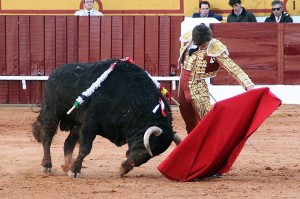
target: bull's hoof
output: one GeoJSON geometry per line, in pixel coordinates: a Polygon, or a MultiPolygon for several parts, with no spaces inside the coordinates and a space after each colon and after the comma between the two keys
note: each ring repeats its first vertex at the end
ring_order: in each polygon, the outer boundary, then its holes
{"type": "Polygon", "coordinates": [[[51,168],[47,167],[43,167],[43,170],[42,168],[43,173],[47,174],[50,173],[51,173],[51,168]]]}
{"type": "Polygon", "coordinates": [[[61,165],[62,170],[63,168],[64,173],[66,173],[67,174],[70,168],[70,166],[68,165],[61,165]]]}
{"type": "Polygon", "coordinates": [[[68,172],[68,176],[72,178],[80,178],[80,173],[73,173],[70,169],[68,172]]]}
{"type": "Polygon", "coordinates": [[[125,161],[121,164],[119,171],[120,173],[121,178],[122,176],[123,178],[125,174],[126,174],[133,169],[134,165],[135,164],[131,161],[127,160],[125,161]]]}

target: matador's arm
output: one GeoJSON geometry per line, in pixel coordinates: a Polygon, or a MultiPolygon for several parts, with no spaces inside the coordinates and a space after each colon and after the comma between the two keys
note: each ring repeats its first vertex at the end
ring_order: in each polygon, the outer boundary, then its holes
{"type": "Polygon", "coordinates": [[[229,54],[226,46],[222,44],[219,40],[214,39],[210,44],[210,46],[208,46],[207,55],[215,57],[220,66],[222,67],[232,76],[241,84],[244,89],[255,86],[247,74],[229,57],[229,54]]]}

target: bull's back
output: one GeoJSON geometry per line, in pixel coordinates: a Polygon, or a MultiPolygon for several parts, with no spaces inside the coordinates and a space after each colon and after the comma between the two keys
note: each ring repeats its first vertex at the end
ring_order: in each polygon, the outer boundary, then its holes
{"type": "MultiPolygon", "coordinates": [[[[88,99],[84,103],[76,112],[80,114],[84,111],[86,107],[90,105],[89,102],[93,101],[92,107],[96,104],[100,104],[102,110],[106,110],[111,107],[120,107],[120,105],[125,103],[132,109],[144,109],[146,105],[150,105],[152,110],[155,105],[157,105],[158,99],[157,89],[150,78],[148,76],[141,68],[133,64],[126,62],[119,62],[108,76],[88,99]]],[[[105,60],[100,62],[90,63],[67,64],[58,68],[50,75],[48,80],[46,83],[44,91],[44,103],[56,108],[59,113],[63,114],[68,111],[80,94],[88,89],[116,60],[105,60]]]]}
{"type": "Polygon", "coordinates": [[[44,96],[46,100],[49,99],[58,100],[66,102],[73,103],[78,96],[82,92],[86,89],[106,70],[105,65],[101,64],[101,62],[97,62],[93,63],[83,63],[67,64],[63,65],[55,70],[50,74],[49,78],[46,83],[44,90],[44,96]],[[101,71],[100,64],[103,68],[101,71]]]}

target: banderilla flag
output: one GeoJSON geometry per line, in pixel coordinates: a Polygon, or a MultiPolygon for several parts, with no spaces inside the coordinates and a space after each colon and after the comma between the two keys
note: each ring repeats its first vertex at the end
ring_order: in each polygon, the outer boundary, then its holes
{"type": "Polygon", "coordinates": [[[228,172],[248,139],[256,130],[281,104],[281,100],[271,93],[269,88],[255,89],[225,100],[216,103],[212,108],[193,130],[169,155],[157,168],[166,177],[173,180],[186,181],[211,176],[215,174],[222,174],[228,172]]]}

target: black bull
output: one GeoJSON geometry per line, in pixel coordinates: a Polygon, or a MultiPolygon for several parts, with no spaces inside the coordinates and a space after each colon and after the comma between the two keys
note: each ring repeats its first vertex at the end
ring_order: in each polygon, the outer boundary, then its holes
{"type": "Polygon", "coordinates": [[[57,131],[58,125],[62,131],[70,131],[64,145],[65,164],[62,166],[65,172],[69,171],[69,176],[78,177],[81,171],[83,159],[89,154],[92,148],[93,141],[97,134],[105,137],[118,146],[128,143],[128,149],[126,153],[127,160],[122,163],[120,169],[121,177],[132,169],[148,161],[153,156],[159,155],[167,149],[173,140],[177,145],[181,139],[173,132],[172,123],[171,111],[165,100],[147,73],[137,66],[131,63],[122,61],[118,61],[114,69],[95,91],[92,95],[85,100],[82,105],[75,109],[68,115],[67,112],[72,106],[75,100],[80,94],[91,86],[109,67],[113,63],[118,60],[105,60],[100,62],[92,63],[66,64],[55,70],[49,77],[44,89],[44,96],[41,112],[32,126],[33,134],[38,142],[42,143],[44,151],[44,155],[42,163],[45,172],[50,172],[52,167],[50,148],[52,140],[57,131]],[[166,116],[162,115],[161,105],[157,112],[152,112],[159,103],[159,98],[164,102],[166,116]],[[77,142],[79,142],[79,152],[77,157],[72,164],[72,157],[73,151],[77,142]]]}

